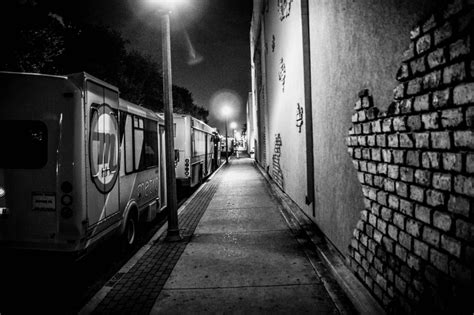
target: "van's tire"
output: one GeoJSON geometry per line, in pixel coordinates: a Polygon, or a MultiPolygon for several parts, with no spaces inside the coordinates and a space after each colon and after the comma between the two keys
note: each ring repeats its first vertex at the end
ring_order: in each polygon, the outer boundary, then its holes
{"type": "Polygon", "coordinates": [[[134,246],[137,240],[137,228],[138,230],[137,222],[135,216],[131,213],[127,216],[127,220],[125,224],[125,228],[124,232],[122,236],[122,242],[124,246],[126,249],[130,248],[134,246]]]}

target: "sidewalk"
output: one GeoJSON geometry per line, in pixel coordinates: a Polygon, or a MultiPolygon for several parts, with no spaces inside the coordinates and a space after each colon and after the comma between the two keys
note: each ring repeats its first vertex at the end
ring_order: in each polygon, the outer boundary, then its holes
{"type": "Polygon", "coordinates": [[[264,178],[249,158],[233,159],[197,192],[179,215],[180,225],[184,241],[176,243],[164,242],[163,235],[143,249],[141,256],[115,276],[81,312],[93,312],[98,314],[119,313],[133,314],[206,313],[314,313],[322,314],[355,313],[354,308],[335,283],[317,256],[308,249],[308,242],[297,231],[289,228],[288,218],[283,215],[281,206],[264,178]]]}

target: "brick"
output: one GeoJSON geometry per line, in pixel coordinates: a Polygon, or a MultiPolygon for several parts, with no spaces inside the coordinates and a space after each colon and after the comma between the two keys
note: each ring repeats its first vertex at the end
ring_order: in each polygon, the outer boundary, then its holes
{"type": "Polygon", "coordinates": [[[458,258],[460,258],[461,254],[461,243],[460,241],[456,239],[446,235],[442,235],[441,238],[441,248],[445,250],[454,256],[458,258]]]}
{"type": "Polygon", "coordinates": [[[402,64],[398,70],[396,75],[396,79],[399,81],[402,81],[410,77],[411,73],[409,64],[407,63],[402,63],[402,64]]]}
{"type": "Polygon", "coordinates": [[[474,82],[470,82],[472,83],[468,83],[456,86],[453,91],[453,103],[456,105],[463,105],[467,104],[472,103],[474,102],[474,82]]]}
{"type": "Polygon", "coordinates": [[[416,205],[415,210],[415,217],[419,220],[424,222],[428,224],[431,224],[431,209],[427,207],[420,205],[416,205]]]}
{"type": "Polygon", "coordinates": [[[372,174],[377,174],[377,164],[372,162],[368,162],[367,165],[367,171],[372,174]]]}
{"type": "MultiPolygon", "coordinates": [[[[364,95],[361,99],[362,107],[363,108],[368,108],[373,106],[373,101],[372,97],[368,95],[364,95]]],[[[369,92],[367,90],[367,92],[366,94],[369,92]]]]}
{"type": "Polygon", "coordinates": [[[433,107],[438,108],[447,107],[445,106],[449,105],[450,97],[450,90],[448,89],[443,89],[445,90],[441,90],[433,92],[432,97],[432,101],[433,107]]]}
{"type": "Polygon", "coordinates": [[[421,117],[424,128],[428,130],[429,129],[438,129],[439,127],[439,120],[438,113],[436,112],[430,112],[432,113],[423,114],[421,117]]]}
{"type": "Polygon", "coordinates": [[[419,115],[411,115],[413,116],[408,116],[406,126],[407,124],[408,130],[414,131],[416,131],[420,130],[422,126],[421,121],[421,116],[419,115]]]}
{"type": "Polygon", "coordinates": [[[376,230],[374,230],[374,239],[377,243],[381,244],[382,239],[383,235],[380,231],[376,230]]]}
{"type": "Polygon", "coordinates": [[[387,205],[387,194],[388,196],[387,192],[382,191],[378,191],[377,194],[377,202],[382,205],[387,205]]]}
{"type": "Polygon", "coordinates": [[[374,186],[381,188],[383,187],[383,185],[384,177],[380,176],[374,176],[374,186]]]}
{"type": "Polygon", "coordinates": [[[406,261],[407,257],[407,253],[406,249],[397,244],[395,246],[395,253],[398,258],[404,262],[406,261]]]}
{"type": "Polygon", "coordinates": [[[436,190],[427,190],[426,193],[426,203],[429,205],[433,206],[437,206],[444,205],[445,203],[445,197],[444,193],[436,190]]]}
{"type": "MultiPolygon", "coordinates": [[[[474,106],[472,106],[466,109],[466,122],[467,126],[471,128],[471,129],[474,128],[474,106]]],[[[472,76],[474,77],[474,73],[472,76]]],[[[473,63],[474,65],[474,62],[473,63]]]]}
{"type": "Polygon", "coordinates": [[[384,207],[382,207],[381,210],[381,215],[382,219],[386,221],[390,221],[392,217],[392,210],[388,208],[384,207]]]}
{"type": "Polygon", "coordinates": [[[399,229],[393,225],[389,224],[388,227],[388,234],[393,240],[397,241],[398,239],[398,233],[399,229]]]}
{"type": "Polygon", "coordinates": [[[466,77],[465,65],[463,61],[462,63],[460,63],[454,64],[445,68],[443,72],[443,83],[445,84],[449,84],[463,81],[466,77]]]}
{"type": "Polygon", "coordinates": [[[394,192],[395,190],[395,184],[394,180],[388,179],[386,178],[384,182],[383,188],[385,188],[383,189],[389,192],[394,192]]]}
{"type": "Polygon", "coordinates": [[[429,19],[425,21],[422,28],[423,32],[423,33],[427,33],[428,31],[432,29],[437,25],[436,22],[434,15],[432,14],[429,19]]]}
{"type": "Polygon", "coordinates": [[[435,211],[433,214],[433,225],[438,228],[446,232],[450,230],[451,228],[452,221],[450,216],[445,213],[439,211],[435,211]]]}
{"type": "Polygon", "coordinates": [[[434,41],[435,45],[438,45],[445,40],[451,37],[453,32],[451,24],[448,22],[443,25],[443,26],[439,28],[434,31],[434,41]]]}
{"type": "Polygon", "coordinates": [[[388,146],[391,147],[398,147],[399,145],[399,143],[398,134],[389,134],[388,137],[388,146]]]}
{"type": "Polygon", "coordinates": [[[449,273],[448,264],[448,256],[434,249],[430,249],[430,262],[439,270],[446,273],[447,274],[449,273]]]}
{"type": "Polygon", "coordinates": [[[423,78],[423,90],[434,89],[438,88],[441,85],[442,79],[441,71],[433,71],[433,72],[426,74],[423,78]]]}
{"type": "Polygon", "coordinates": [[[425,186],[429,186],[431,182],[431,172],[426,170],[418,169],[415,172],[415,182],[420,185],[425,186]]]}
{"type": "Polygon", "coordinates": [[[367,148],[363,148],[362,151],[362,158],[368,160],[372,159],[371,158],[370,151],[371,150],[367,148]]]}
{"type": "Polygon", "coordinates": [[[455,195],[451,195],[448,202],[448,210],[453,213],[461,215],[465,217],[469,217],[470,207],[470,202],[468,198],[460,196],[455,195]]]}
{"type": "Polygon", "coordinates": [[[405,148],[412,148],[414,145],[412,140],[410,136],[410,134],[402,133],[400,133],[399,136],[399,143],[400,147],[405,148]]]}
{"type": "Polygon", "coordinates": [[[415,147],[418,148],[429,148],[429,143],[430,145],[429,138],[429,133],[415,133],[414,132],[413,137],[415,141],[415,147]]]}
{"type": "Polygon", "coordinates": [[[448,191],[452,190],[451,189],[452,178],[451,174],[435,173],[434,172],[432,183],[434,188],[441,190],[448,191]]]}
{"type": "Polygon", "coordinates": [[[385,132],[391,132],[392,130],[392,118],[387,118],[382,121],[382,131],[385,132]]]}
{"type": "Polygon", "coordinates": [[[387,173],[387,164],[383,163],[378,163],[377,168],[377,173],[380,175],[386,175],[387,173]]]}
{"type": "Polygon", "coordinates": [[[358,116],[358,121],[360,122],[364,122],[366,119],[365,110],[361,110],[357,112],[358,116]]]}
{"type": "Polygon", "coordinates": [[[459,220],[456,220],[456,236],[464,240],[469,242],[473,242],[474,240],[474,224],[465,221],[461,219],[457,219],[459,220]]]}
{"type": "Polygon", "coordinates": [[[376,161],[380,161],[382,160],[381,155],[381,149],[370,149],[371,151],[371,155],[373,160],[376,161]]]}
{"type": "Polygon", "coordinates": [[[419,167],[420,165],[420,152],[418,151],[413,151],[411,150],[406,152],[406,164],[410,166],[419,167]]]}
{"type": "Polygon", "coordinates": [[[363,134],[370,134],[372,133],[371,128],[371,123],[363,123],[362,126],[362,130],[363,134]]]}
{"type": "Polygon", "coordinates": [[[405,84],[401,83],[403,84],[400,84],[395,88],[393,92],[394,94],[394,99],[397,100],[403,99],[405,96],[405,84]]]}
{"type": "Polygon", "coordinates": [[[474,153],[468,153],[466,156],[466,172],[470,173],[474,173],[474,153]]]}
{"type": "Polygon", "coordinates": [[[441,132],[432,132],[431,135],[431,144],[433,148],[438,149],[449,149],[451,148],[451,144],[449,132],[443,131],[441,132]]]}
{"type": "Polygon", "coordinates": [[[405,216],[399,213],[395,212],[394,211],[393,223],[394,225],[403,230],[404,230],[405,218],[405,216]]]}
{"type": "Polygon", "coordinates": [[[396,164],[404,164],[405,162],[405,151],[401,150],[393,150],[392,152],[393,158],[393,162],[396,164]]]}
{"type": "Polygon", "coordinates": [[[359,136],[357,137],[358,143],[361,146],[365,146],[367,145],[366,136],[359,136]]]}
{"type": "Polygon", "coordinates": [[[422,188],[417,186],[412,185],[411,187],[410,185],[410,199],[411,199],[415,201],[422,202],[424,201],[424,195],[425,189],[422,188]]]}
{"type": "Polygon", "coordinates": [[[359,98],[356,102],[354,106],[354,108],[356,111],[361,109],[362,107],[361,99],[359,98]]]}
{"type": "Polygon", "coordinates": [[[429,256],[429,246],[425,243],[415,239],[414,242],[414,253],[420,257],[425,260],[427,260],[429,256]]]}
{"type": "MultiPolygon", "coordinates": [[[[408,95],[414,95],[418,94],[421,90],[422,82],[422,78],[418,78],[415,78],[409,81],[406,87],[406,94],[408,95]]],[[[402,94],[402,96],[398,98],[396,97],[402,92],[399,92],[400,86],[395,90],[395,94],[394,98],[396,99],[400,99],[404,97],[406,95],[404,94],[402,94]]]]}
{"type": "Polygon", "coordinates": [[[410,113],[412,110],[412,100],[410,99],[404,99],[406,100],[402,100],[399,104],[399,108],[401,113],[405,114],[406,113],[410,113]]]}
{"type": "Polygon", "coordinates": [[[395,210],[398,210],[399,208],[399,198],[397,196],[393,195],[389,195],[388,198],[388,203],[389,207],[395,210]]]}
{"type": "Polygon", "coordinates": [[[377,222],[377,229],[383,233],[384,234],[386,234],[387,224],[385,221],[379,219],[377,222]]]}
{"type": "Polygon", "coordinates": [[[410,62],[410,67],[413,74],[414,75],[416,75],[422,73],[426,71],[425,60],[425,58],[423,57],[414,60],[410,62]]]}
{"type": "Polygon", "coordinates": [[[382,132],[381,129],[381,124],[380,120],[376,120],[371,122],[372,128],[372,130],[374,133],[378,133],[382,132]]]}
{"type": "Polygon", "coordinates": [[[400,177],[402,181],[409,182],[413,182],[414,178],[414,171],[412,168],[406,167],[400,167],[400,177]]]}
{"type": "Polygon", "coordinates": [[[415,237],[419,237],[421,234],[421,229],[422,225],[420,222],[410,219],[408,219],[406,223],[406,232],[415,237]]]}
{"type": "Polygon", "coordinates": [[[402,231],[400,231],[399,234],[399,243],[404,247],[409,250],[413,249],[412,248],[412,242],[413,238],[408,234],[402,231]]]}
{"type": "Polygon", "coordinates": [[[379,134],[377,135],[376,136],[376,142],[377,146],[382,147],[386,147],[387,143],[386,135],[384,134],[379,134]]]}
{"type": "Polygon", "coordinates": [[[441,154],[437,152],[423,152],[422,155],[422,166],[425,168],[439,169],[440,167],[440,158],[441,154]]]}
{"type": "Polygon", "coordinates": [[[402,116],[397,117],[393,118],[393,127],[395,131],[405,131],[406,129],[406,117],[402,116]]]}
{"type": "Polygon", "coordinates": [[[441,112],[441,123],[444,128],[457,127],[461,126],[463,123],[463,113],[461,108],[457,108],[455,109],[445,110],[441,112]]]}
{"type": "Polygon", "coordinates": [[[421,263],[420,264],[420,259],[413,255],[412,254],[408,254],[407,259],[407,263],[408,267],[417,271],[419,272],[421,263]]]}
{"type": "Polygon", "coordinates": [[[441,48],[434,51],[427,56],[427,61],[429,68],[431,68],[432,69],[437,67],[446,63],[446,59],[443,48],[441,48]]]}
{"type": "Polygon", "coordinates": [[[388,165],[388,177],[393,179],[397,179],[399,175],[399,166],[395,165],[388,165]]]}
{"type": "Polygon", "coordinates": [[[396,191],[398,195],[404,197],[408,197],[408,185],[402,182],[397,181],[395,185],[396,185],[396,191]]]}
{"type": "Polygon", "coordinates": [[[387,149],[382,149],[382,153],[383,161],[387,163],[390,163],[392,160],[392,154],[391,150],[387,149]]]}
{"type": "Polygon", "coordinates": [[[428,34],[419,38],[416,42],[416,50],[417,54],[421,54],[431,48],[431,36],[428,34]]]}
{"type": "Polygon", "coordinates": [[[468,177],[460,175],[456,175],[454,179],[454,191],[460,194],[466,195],[472,197],[474,197],[474,177],[468,177]]]}
{"type": "Polygon", "coordinates": [[[436,230],[429,227],[425,226],[423,230],[423,240],[428,243],[432,245],[437,247],[439,246],[440,238],[440,233],[436,230]]]}
{"type": "Polygon", "coordinates": [[[457,41],[450,45],[449,50],[450,60],[454,60],[459,57],[467,55],[470,53],[470,42],[469,38],[465,38],[467,39],[461,39],[457,41]]]}
{"type": "Polygon", "coordinates": [[[454,132],[454,145],[457,147],[466,147],[472,149],[474,149],[474,131],[468,130],[466,131],[458,131],[454,132]]]}
{"type": "Polygon", "coordinates": [[[415,97],[413,107],[414,111],[424,111],[429,109],[429,105],[430,99],[429,94],[424,94],[426,95],[423,95],[415,97]]]}
{"type": "Polygon", "coordinates": [[[419,26],[414,27],[410,32],[410,39],[412,39],[412,40],[420,36],[421,34],[421,26],[417,25],[419,26]]]}
{"type": "Polygon", "coordinates": [[[370,224],[375,227],[376,226],[377,218],[375,215],[371,214],[369,214],[369,224],[370,224]]]}

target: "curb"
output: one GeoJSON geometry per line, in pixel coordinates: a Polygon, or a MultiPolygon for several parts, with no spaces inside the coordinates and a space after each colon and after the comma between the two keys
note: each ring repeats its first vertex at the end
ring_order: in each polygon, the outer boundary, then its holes
{"type": "MultiPolygon", "coordinates": [[[[255,166],[265,178],[274,197],[279,200],[282,206],[281,212],[291,229],[295,231],[302,231],[313,244],[318,257],[324,264],[325,269],[327,269],[350,301],[352,305],[348,305],[340,295],[336,286],[322,273],[315,268],[316,272],[320,275],[324,283],[329,294],[339,310],[342,314],[353,313],[353,308],[360,314],[381,315],[386,314],[384,310],[367,289],[351,271],[346,265],[342,256],[325,237],[318,227],[280,187],[278,187],[270,177],[256,161],[253,162],[255,166]]],[[[318,264],[308,257],[313,265],[318,264]]],[[[311,252],[306,254],[311,257],[311,252]]]]}
{"type": "MultiPolygon", "coordinates": [[[[158,240],[165,232],[169,224],[165,223],[151,238],[148,242],[144,245],[106,282],[102,287],[81,309],[78,313],[80,315],[91,314],[104,299],[111,290],[117,279],[123,277],[123,275],[130,271],[136,264],[158,240]]],[[[206,180],[177,210],[178,216],[185,211],[188,205],[209,182],[227,163],[223,162],[206,180]]]]}

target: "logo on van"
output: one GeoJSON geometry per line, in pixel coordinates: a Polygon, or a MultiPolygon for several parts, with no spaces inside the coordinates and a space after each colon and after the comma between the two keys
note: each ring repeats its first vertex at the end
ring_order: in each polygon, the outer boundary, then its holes
{"type": "Polygon", "coordinates": [[[89,144],[89,157],[92,180],[99,191],[105,194],[111,191],[115,184],[119,173],[119,130],[116,112],[111,107],[106,104],[99,105],[97,104],[92,104],[91,109],[90,131],[89,144]]]}

